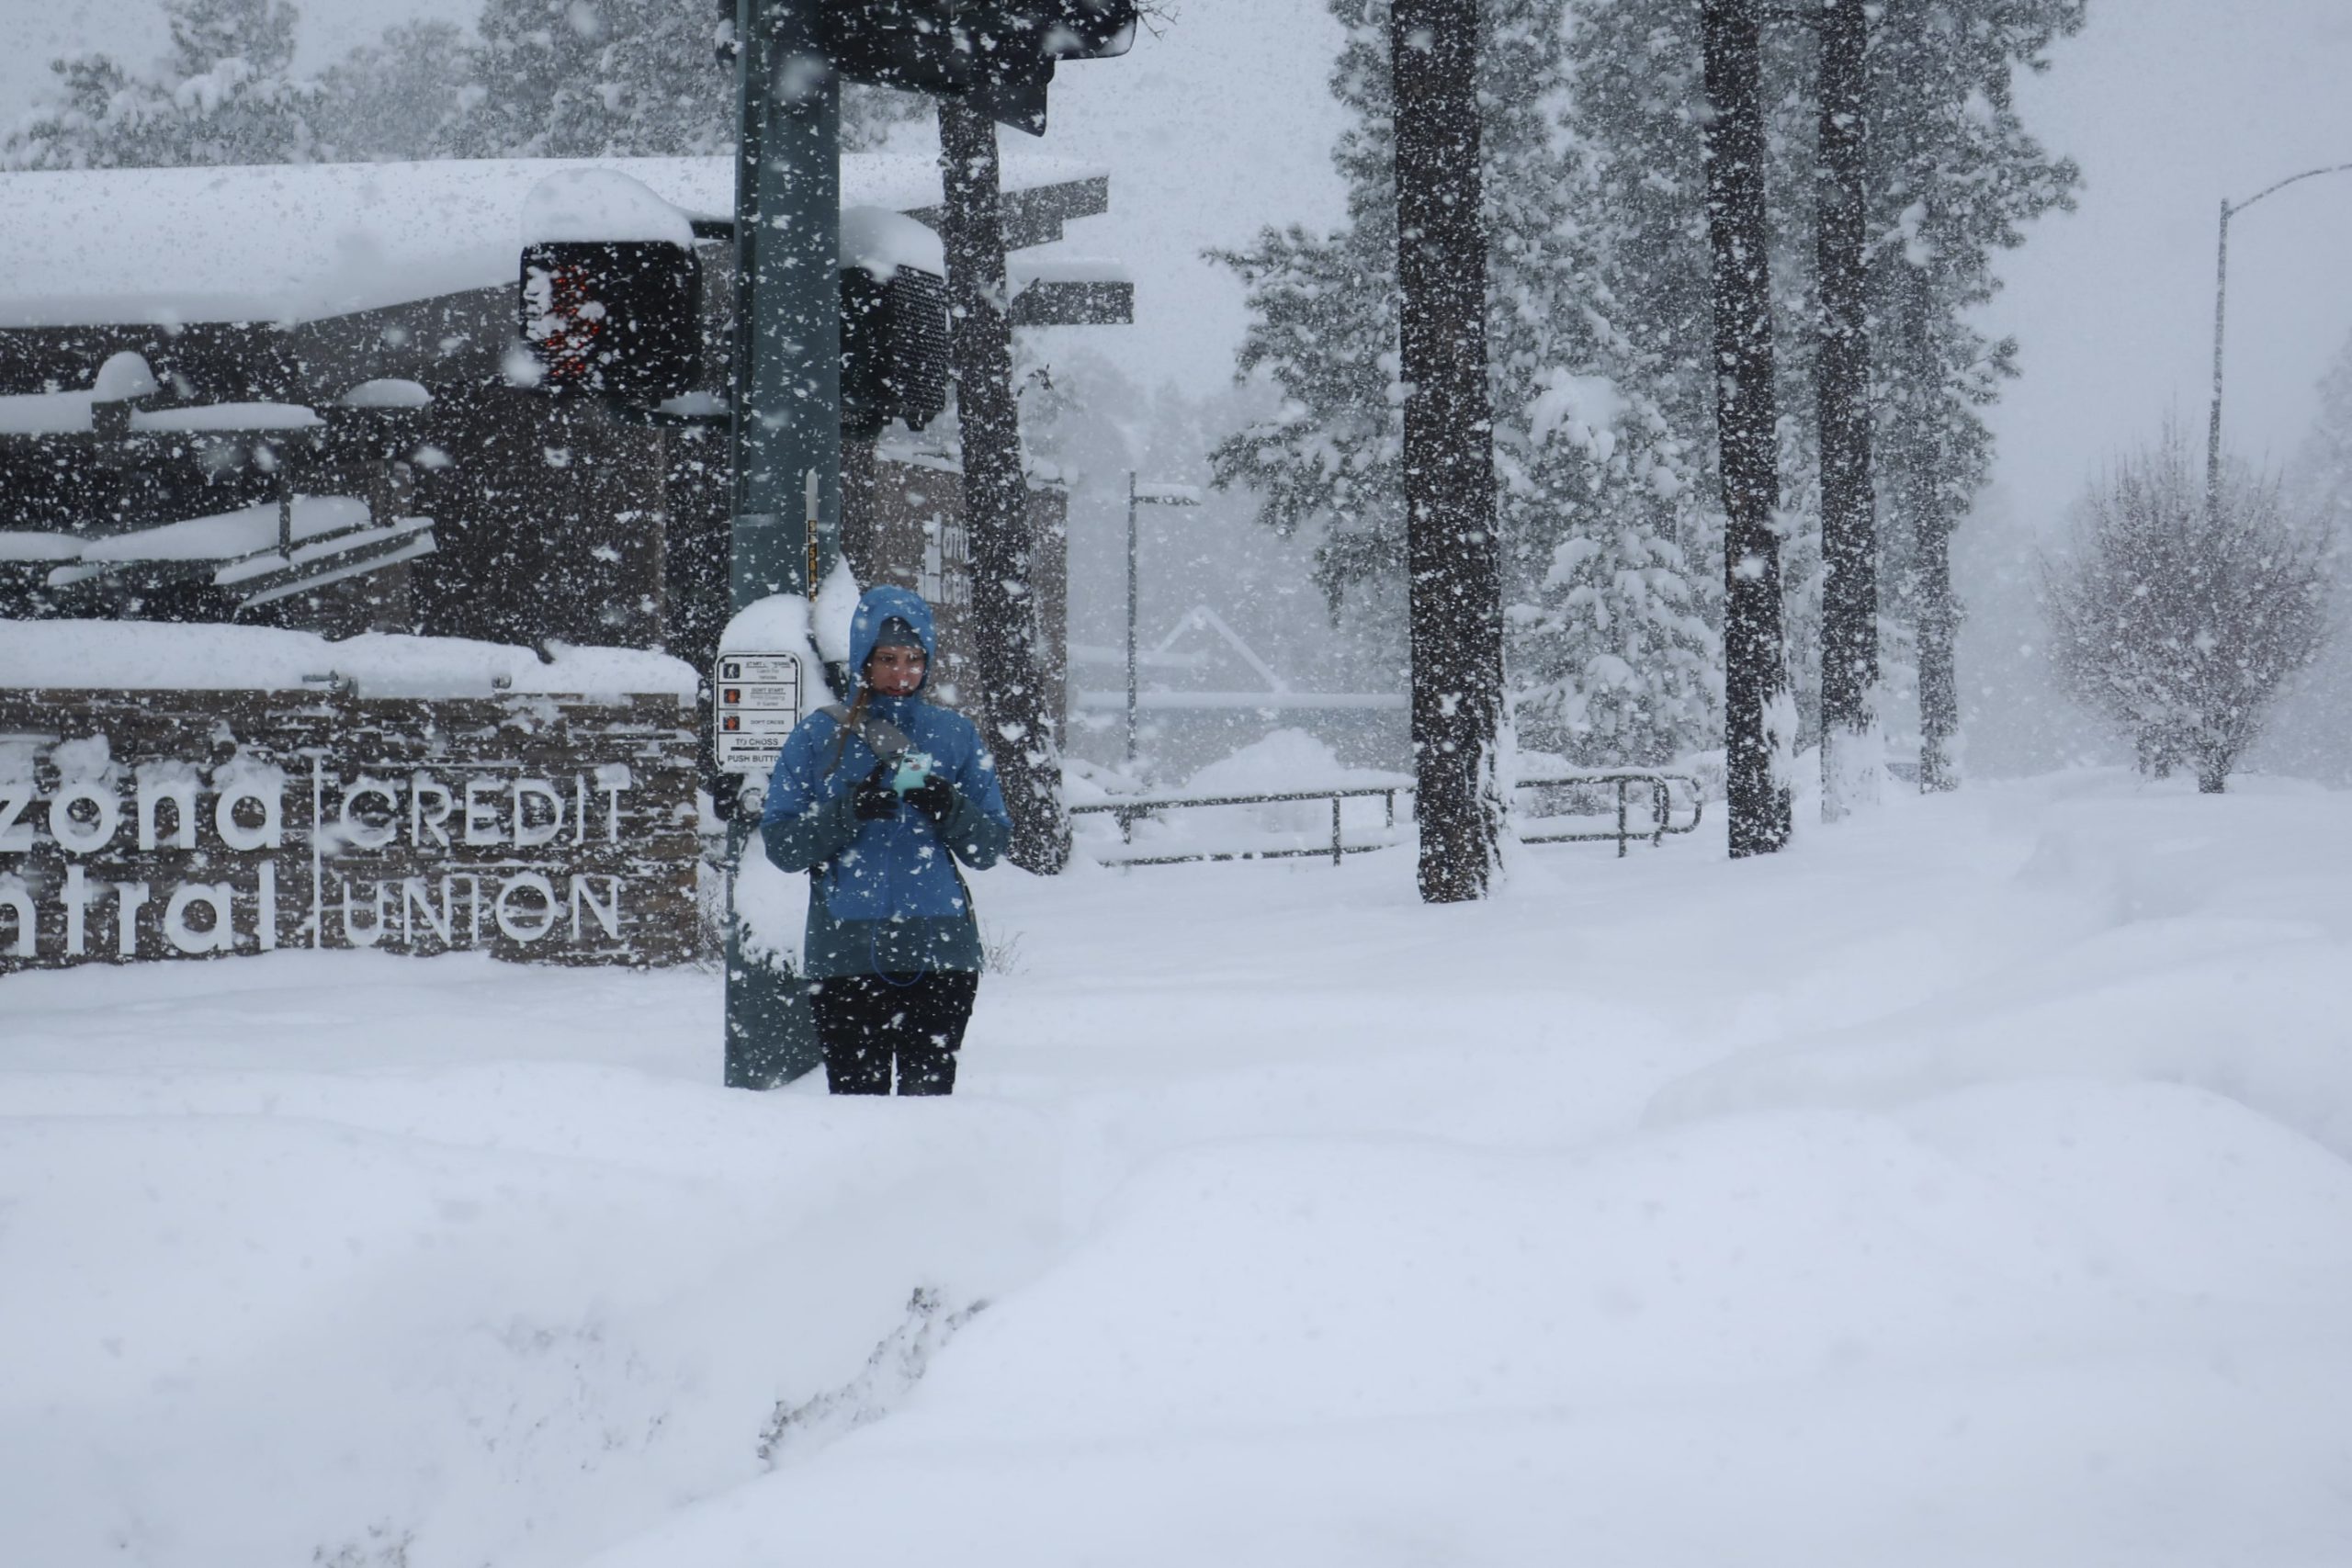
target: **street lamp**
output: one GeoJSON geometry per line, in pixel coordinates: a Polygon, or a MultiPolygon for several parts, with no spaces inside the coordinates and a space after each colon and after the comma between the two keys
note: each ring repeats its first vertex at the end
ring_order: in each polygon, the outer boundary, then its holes
{"type": "Polygon", "coordinates": [[[1203,503],[1202,491],[1195,486],[1161,482],[1139,483],[1135,469],[1127,472],[1126,561],[1125,768],[1131,777],[1136,765],[1138,740],[1138,661],[1137,646],[1139,525],[1139,507],[1148,504],[1197,506],[1203,503]]]}
{"type": "Polygon", "coordinates": [[[2229,227],[2232,217],[2289,186],[2320,175],[2352,171],[2352,163],[2311,169],[2275,183],[2244,202],[2233,203],[2223,198],[2220,210],[2213,360],[2213,387],[2209,434],[2207,507],[2209,525],[2218,516],[2219,506],[2225,296],[2229,227]]]}

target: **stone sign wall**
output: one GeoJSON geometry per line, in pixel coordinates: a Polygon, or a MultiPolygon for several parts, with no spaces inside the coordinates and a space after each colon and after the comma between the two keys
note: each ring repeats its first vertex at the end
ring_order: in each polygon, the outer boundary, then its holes
{"type": "Polygon", "coordinates": [[[0,970],[242,953],[299,947],[373,948],[418,955],[477,948],[513,961],[644,965],[684,962],[697,948],[695,714],[673,695],[596,699],[521,694],[481,699],[361,698],[334,691],[0,691],[0,970]]]}

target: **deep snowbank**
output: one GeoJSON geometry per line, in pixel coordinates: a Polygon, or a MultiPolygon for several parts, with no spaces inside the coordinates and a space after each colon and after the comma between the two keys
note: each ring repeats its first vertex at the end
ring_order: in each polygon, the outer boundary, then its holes
{"type": "Polygon", "coordinates": [[[1019,959],[986,987],[956,1101],[864,1106],[717,1090],[717,987],[699,975],[585,976],[334,953],[0,982],[0,1277],[36,1287],[0,1292],[0,1517],[9,1562],[458,1565],[1001,1564],[1721,1563],[2327,1563],[2352,1556],[2352,796],[2259,784],[2221,800],[2080,773],[1888,808],[1766,863],[1726,863],[1709,844],[1527,851],[1502,897],[1443,910],[1415,903],[1408,858],[978,879],[992,937],[1019,959]]]}

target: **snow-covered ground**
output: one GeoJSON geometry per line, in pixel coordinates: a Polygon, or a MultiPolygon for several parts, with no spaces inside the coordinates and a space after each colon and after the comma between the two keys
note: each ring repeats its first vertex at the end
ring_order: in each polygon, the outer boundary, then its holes
{"type": "Polygon", "coordinates": [[[2080,772],[1887,808],[1767,861],[1725,863],[1717,830],[1614,860],[1605,846],[1526,850],[1504,895],[1482,906],[1421,908],[1407,851],[1351,860],[979,878],[991,940],[1013,965],[986,984],[955,1100],[870,1103],[718,1090],[717,980],[315,953],[0,979],[0,1562],[31,1565],[718,1568],[779,1563],[1355,1568],[1374,1564],[2325,1565],[2352,1555],[2352,795],[2251,779],[2226,798],[2080,772]]]}

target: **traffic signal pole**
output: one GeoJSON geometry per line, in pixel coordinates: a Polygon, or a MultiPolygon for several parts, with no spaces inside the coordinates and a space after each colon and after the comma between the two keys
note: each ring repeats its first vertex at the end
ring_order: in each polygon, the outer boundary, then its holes
{"type": "MultiPolygon", "coordinates": [[[[731,442],[734,476],[729,581],[731,610],[737,615],[775,594],[812,598],[838,547],[841,498],[840,389],[840,84],[817,29],[820,0],[737,0],[740,147],[737,173],[735,335],[731,442]]],[[[726,1082],[757,1089],[799,1077],[822,1061],[807,998],[786,963],[745,939],[734,896],[741,872],[730,877],[726,976],[726,1082]]],[[[757,822],[754,787],[729,818],[728,865],[737,869],[757,822]]],[[[803,685],[805,706],[824,700],[812,681],[803,685]]]]}
{"type": "MultiPolygon", "coordinates": [[[[733,0],[740,130],[735,233],[737,272],[730,451],[734,473],[729,581],[732,615],[714,675],[714,743],[755,740],[754,723],[790,711],[794,723],[824,700],[820,668],[806,643],[805,616],[772,614],[778,595],[810,602],[838,550],[841,494],[840,85],[843,77],[966,100],[989,118],[1041,134],[1055,62],[1125,53],[1136,29],[1133,0],[733,0]]],[[[740,899],[742,860],[755,827],[763,781],[737,774],[729,815],[725,1080],[731,1087],[763,1088],[804,1075],[822,1062],[806,995],[786,962],[747,934],[740,899]]]]}

